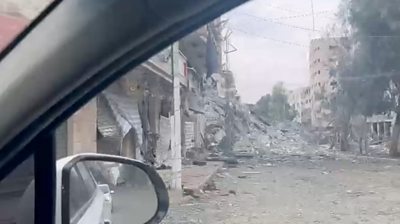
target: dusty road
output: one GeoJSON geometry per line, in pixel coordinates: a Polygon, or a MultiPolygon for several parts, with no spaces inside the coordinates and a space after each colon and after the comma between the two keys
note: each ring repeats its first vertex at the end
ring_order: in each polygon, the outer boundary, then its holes
{"type": "Polygon", "coordinates": [[[241,224],[279,224],[294,223],[298,224],[319,223],[343,223],[347,224],[366,223],[400,223],[400,162],[366,162],[346,160],[339,160],[323,157],[309,157],[287,156],[243,162],[236,168],[224,169],[215,179],[217,190],[201,194],[199,199],[195,199],[180,205],[172,205],[169,213],[164,223],[168,224],[172,223],[241,224]]]}

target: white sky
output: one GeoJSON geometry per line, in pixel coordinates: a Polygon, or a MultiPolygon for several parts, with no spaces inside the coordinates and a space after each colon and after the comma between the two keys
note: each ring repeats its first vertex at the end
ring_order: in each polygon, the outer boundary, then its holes
{"type": "Polygon", "coordinates": [[[254,103],[262,96],[271,91],[272,87],[276,82],[281,81],[285,82],[287,88],[292,89],[306,86],[309,80],[308,69],[308,45],[311,39],[325,33],[328,29],[328,25],[336,24],[335,16],[340,0],[314,0],[315,24],[315,29],[323,32],[313,32],[267,21],[255,17],[268,18],[274,18],[303,15],[301,17],[276,20],[275,21],[293,26],[301,27],[312,29],[311,0],[254,0],[228,13],[223,17],[229,19],[229,26],[233,32],[231,42],[238,50],[237,52],[230,54],[230,69],[234,72],[237,88],[242,98],[243,102],[254,103]],[[270,38],[295,43],[303,46],[301,47],[282,43],[265,39],[270,38]]]}

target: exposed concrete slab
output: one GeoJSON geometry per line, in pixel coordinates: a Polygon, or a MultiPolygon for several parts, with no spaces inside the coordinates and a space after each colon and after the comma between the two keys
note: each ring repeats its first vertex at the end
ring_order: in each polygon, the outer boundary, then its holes
{"type": "MultiPolygon", "coordinates": [[[[215,175],[223,166],[224,162],[207,162],[206,166],[193,166],[195,165],[187,166],[183,166],[182,177],[182,185],[185,190],[190,190],[194,192],[199,192],[215,175]]],[[[178,203],[182,203],[193,198],[189,196],[184,197],[182,191],[176,191],[170,190],[169,193],[170,199],[170,203],[173,204],[178,203]]],[[[168,188],[169,188],[171,182],[172,176],[171,170],[159,170],[158,172],[164,181],[168,188]]]]}
{"type": "Polygon", "coordinates": [[[203,188],[206,183],[212,179],[215,174],[222,168],[223,164],[223,162],[207,162],[207,165],[203,166],[186,166],[183,168],[182,179],[182,184],[185,190],[186,189],[199,190],[203,188]]]}

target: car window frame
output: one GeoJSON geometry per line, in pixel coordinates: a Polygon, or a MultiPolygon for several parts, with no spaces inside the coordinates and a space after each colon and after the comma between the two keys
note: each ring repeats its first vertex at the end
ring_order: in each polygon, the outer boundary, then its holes
{"type": "MultiPolygon", "coordinates": [[[[143,25],[162,26],[144,44],[140,44],[140,38],[136,38],[137,48],[132,49],[131,54],[125,54],[116,59],[109,56],[108,67],[104,72],[92,76],[79,85],[74,87],[69,93],[65,93],[54,105],[41,112],[39,116],[27,123],[19,130],[3,140],[0,146],[0,181],[28,157],[34,153],[36,161],[40,161],[35,168],[35,199],[35,206],[34,210],[35,216],[35,223],[45,224],[50,223],[55,223],[55,193],[56,179],[54,131],[57,127],[91,99],[113,82],[170,44],[227,11],[247,1],[248,0],[212,0],[196,2],[191,11],[179,7],[170,11],[175,10],[178,19],[172,23],[153,24],[149,23],[143,25]]],[[[15,40],[0,53],[0,64],[19,45],[28,38],[30,33],[38,27],[56,7],[60,6],[61,0],[56,0],[49,5],[24,31],[19,34],[15,40]]],[[[169,3],[188,5],[189,1],[177,0],[169,3]]],[[[156,1],[142,1],[138,0],[138,4],[155,4],[156,1]]]]}

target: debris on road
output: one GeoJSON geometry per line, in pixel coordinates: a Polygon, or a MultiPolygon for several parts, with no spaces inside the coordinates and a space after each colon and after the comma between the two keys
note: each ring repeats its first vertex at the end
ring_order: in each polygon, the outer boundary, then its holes
{"type": "Polygon", "coordinates": [[[236,195],[236,191],[232,190],[228,190],[230,191],[227,193],[231,194],[236,195]]]}
{"type": "Polygon", "coordinates": [[[195,160],[191,163],[194,165],[200,166],[204,166],[208,164],[207,163],[206,161],[201,161],[195,160]]]}
{"type": "Polygon", "coordinates": [[[261,172],[255,172],[254,172],[245,171],[241,173],[245,174],[261,174],[261,172]]]}

